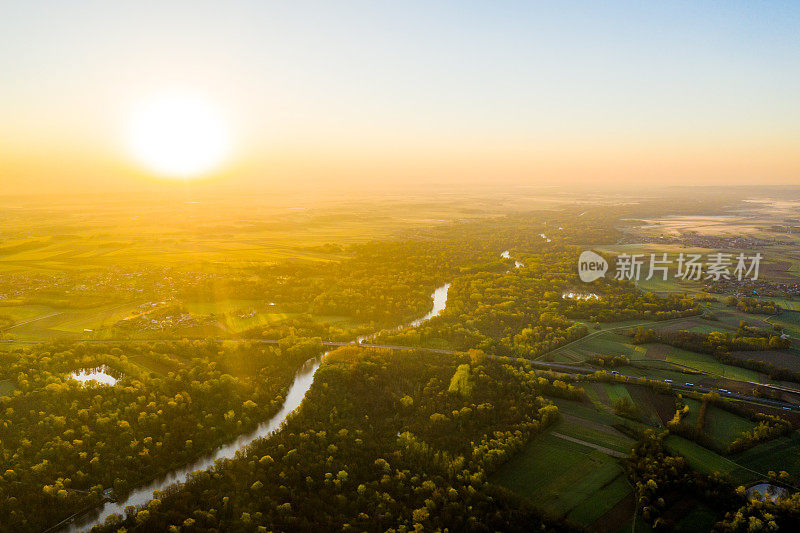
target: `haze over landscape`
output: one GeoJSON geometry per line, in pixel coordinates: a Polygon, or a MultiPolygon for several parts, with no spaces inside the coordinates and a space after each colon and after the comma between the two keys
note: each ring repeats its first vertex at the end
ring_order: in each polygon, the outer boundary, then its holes
{"type": "Polygon", "coordinates": [[[240,1],[109,2],[0,2],[0,533],[547,532],[619,533],[800,531],[800,13],[796,2],[272,2],[240,1]]]}
{"type": "Polygon", "coordinates": [[[331,187],[482,183],[537,184],[750,184],[793,184],[800,175],[800,68],[800,16],[794,2],[679,2],[657,5],[636,2],[541,4],[524,2],[482,3],[261,2],[235,1],[221,9],[215,2],[126,2],[6,2],[0,22],[0,63],[5,79],[0,89],[0,165],[5,193],[29,192],[31,185],[59,191],[131,190],[153,185],[162,175],[136,158],[128,138],[139,107],[168,93],[206,100],[225,123],[232,145],[222,164],[202,174],[224,189],[259,189],[291,184],[331,187]]]}

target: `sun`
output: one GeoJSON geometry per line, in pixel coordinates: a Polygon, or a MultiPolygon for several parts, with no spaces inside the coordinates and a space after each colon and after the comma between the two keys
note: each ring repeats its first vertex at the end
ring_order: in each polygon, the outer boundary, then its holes
{"type": "Polygon", "coordinates": [[[207,174],[219,168],[228,155],[230,147],[229,133],[222,115],[212,104],[199,97],[184,95],[166,95],[143,102],[136,108],[130,121],[128,138],[131,151],[136,159],[152,171],[166,177],[188,179],[207,174]]]}

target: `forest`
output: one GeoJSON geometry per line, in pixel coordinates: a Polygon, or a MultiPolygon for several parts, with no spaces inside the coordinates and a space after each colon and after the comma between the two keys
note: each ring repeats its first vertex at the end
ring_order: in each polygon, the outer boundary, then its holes
{"type": "Polygon", "coordinates": [[[478,354],[431,358],[427,352],[396,353],[349,347],[330,352],[308,395],[308,402],[274,438],[259,442],[238,458],[218,464],[211,472],[199,473],[178,490],[168,491],[142,511],[127,517],[111,517],[105,530],[149,531],[188,526],[197,531],[277,529],[304,530],[322,524],[331,529],[401,531],[427,529],[528,531],[560,528],[496,487],[486,484],[487,475],[531,438],[558,418],[558,408],[542,396],[543,390],[554,391],[547,380],[508,364],[497,364],[478,354]]]}
{"type": "MultiPolygon", "coordinates": [[[[671,384],[684,374],[645,365],[650,346],[689,350],[722,364],[797,383],[798,373],[750,355],[746,360],[730,354],[793,350],[785,325],[770,327],[746,318],[733,325],[728,313],[782,312],[749,297],[721,303],[701,292],[653,291],[609,276],[586,285],[578,279],[575,263],[586,242],[609,247],[624,237],[617,227],[620,217],[658,213],[664,208],[655,203],[616,209],[535,211],[451,222],[371,241],[301,247],[316,260],[291,257],[276,261],[174,265],[146,262],[127,268],[77,270],[54,275],[9,273],[0,278],[19,309],[51,308],[71,317],[118,301],[127,306],[95,328],[36,340],[18,333],[24,315],[6,317],[0,359],[0,403],[5,416],[0,427],[0,531],[41,531],[117,500],[262,425],[281,410],[299,368],[325,354],[299,407],[276,433],[154,495],[152,501],[106,517],[96,531],[306,531],[311,529],[357,531],[484,531],[581,530],[596,520],[558,512],[499,481],[503,468],[553,439],[562,439],[553,453],[567,453],[565,442],[603,456],[600,471],[563,478],[577,487],[567,498],[604,498],[605,485],[592,486],[592,477],[615,471],[619,505],[637,504],[626,512],[658,530],[676,525],[675,510],[690,500],[704,507],[719,531],[741,531],[742,523],[793,524],[795,509],[784,500],[763,503],[766,513],[742,494],[740,477],[704,472],[673,447],[675,437],[736,462],[743,454],[794,438],[797,419],[753,404],[746,408],[718,395],[682,392],[671,384]],[[428,321],[415,321],[430,311],[432,292],[447,283],[446,306],[428,321]],[[74,373],[103,369],[115,383],[79,382],[74,373]],[[739,429],[720,445],[717,417],[735,420],[739,429]],[[685,321],[697,329],[674,326],[685,321]]],[[[773,482],[789,488],[794,470],[773,482]]]]}
{"type": "Polygon", "coordinates": [[[223,344],[217,342],[177,341],[119,347],[78,344],[42,346],[0,354],[0,378],[12,379],[16,386],[12,395],[0,397],[4,415],[0,430],[0,455],[4,465],[0,490],[0,522],[5,530],[42,530],[74,512],[99,501],[106,486],[120,494],[227,441],[234,435],[254,428],[257,423],[278,411],[297,367],[322,349],[319,343],[299,342],[276,346],[249,343],[223,344]],[[114,388],[90,382],[85,386],[68,376],[74,369],[104,367],[112,368],[119,378],[114,388]],[[164,375],[149,371],[138,362],[168,371],[164,375]]]}

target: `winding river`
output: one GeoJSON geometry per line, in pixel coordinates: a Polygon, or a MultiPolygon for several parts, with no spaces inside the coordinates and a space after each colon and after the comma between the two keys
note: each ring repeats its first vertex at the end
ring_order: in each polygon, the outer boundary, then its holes
{"type": "MultiPolygon", "coordinates": [[[[431,311],[424,316],[407,324],[403,324],[392,329],[389,331],[399,331],[409,327],[415,327],[438,315],[446,306],[447,299],[450,283],[446,283],[435,290],[431,296],[433,303],[431,311]]],[[[374,339],[385,330],[382,330],[371,334],[360,336],[355,341],[358,345],[374,339]]]]}
{"type": "MultiPolygon", "coordinates": [[[[510,259],[510,252],[509,250],[505,250],[505,251],[501,253],[501,258],[506,259],[510,259]]],[[[515,260],[515,268],[521,268],[525,266],[521,261],[515,260]]],[[[510,270],[506,272],[510,272],[510,270]]]]}
{"type": "MultiPolygon", "coordinates": [[[[130,505],[141,506],[152,500],[154,491],[164,491],[167,487],[180,482],[185,482],[192,472],[211,468],[218,459],[232,459],[240,451],[257,439],[267,437],[278,431],[283,423],[301,404],[306,394],[313,383],[315,374],[328,351],[319,357],[306,361],[296,374],[280,411],[267,421],[261,424],[252,432],[238,436],[235,440],[223,446],[187,465],[132,491],[121,501],[104,503],[94,511],[76,518],[71,524],[65,526],[62,530],[70,533],[87,531],[96,525],[102,524],[109,515],[116,513],[124,516],[125,507],[130,505]]],[[[448,282],[435,290],[432,296],[433,306],[430,312],[424,316],[398,328],[415,327],[436,316],[445,309],[450,284],[448,282]]],[[[352,344],[364,342],[368,337],[361,337],[352,344]]]]}

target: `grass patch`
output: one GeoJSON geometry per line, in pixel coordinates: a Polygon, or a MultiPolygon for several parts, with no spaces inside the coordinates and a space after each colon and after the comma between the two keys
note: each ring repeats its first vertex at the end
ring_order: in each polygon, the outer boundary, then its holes
{"type": "Polygon", "coordinates": [[[0,380],[0,395],[10,395],[16,388],[12,382],[8,380],[0,380]]]}
{"type": "Polygon", "coordinates": [[[583,386],[586,395],[593,404],[597,405],[602,403],[598,394],[594,387],[587,384],[583,386]]]}
{"type": "Polygon", "coordinates": [[[583,359],[587,359],[597,354],[606,355],[626,355],[630,360],[644,359],[647,347],[630,344],[628,337],[619,334],[614,332],[606,332],[587,339],[583,342],[577,343],[572,348],[572,352],[578,355],[583,359]]]}
{"type": "Polygon", "coordinates": [[[800,476],[800,456],[797,452],[800,447],[800,432],[796,431],[789,435],[763,443],[734,456],[733,459],[739,463],[765,475],[770,470],[776,471],[785,470],[796,479],[800,476]]]}
{"type": "MultiPolygon", "coordinates": [[[[622,468],[611,458],[591,448],[547,434],[537,438],[524,450],[505,465],[492,477],[492,481],[501,485],[529,499],[535,506],[555,516],[561,517],[566,516],[583,502],[592,497],[623,474],[622,468]]],[[[584,509],[577,512],[580,519],[593,521],[597,518],[590,513],[589,509],[584,509]]],[[[611,505],[627,494],[623,492],[611,505]]]]}
{"type": "Polygon", "coordinates": [[[711,355],[694,352],[671,346],[665,360],[695,369],[717,375],[739,380],[761,382],[762,380],[759,373],[747,369],[726,365],[717,361],[711,355]]]}
{"type": "Polygon", "coordinates": [[[618,476],[612,481],[592,494],[577,505],[567,516],[568,519],[583,525],[591,525],[613,508],[618,502],[630,494],[632,490],[624,475],[618,476]]]}
{"type": "Polygon", "coordinates": [[[621,434],[609,426],[602,426],[591,420],[581,419],[573,417],[569,417],[568,421],[563,419],[553,428],[553,431],[587,442],[628,454],[631,450],[634,443],[633,439],[621,434]]]}
{"type": "MultiPolygon", "coordinates": [[[[800,312],[784,312],[770,320],[771,323],[778,325],[783,328],[786,333],[796,338],[800,336],[800,312]]],[[[800,305],[800,301],[792,303],[800,305]]]]}
{"type": "Polygon", "coordinates": [[[720,447],[724,449],[744,432],[752,429],[756,425],[751,421],[712,405],[709,405],[706,416],[704,430],[720,447]]]}
{"type": "Polygon", "coordinates": [[[607,411],[599,410],[592,406],[572,400],[568,400],[555,398],[550,398],[558,407],[560,412],[609,426],[617,422],[622,419],[607,411]]]}
{"type": "Polygon", "coordinates": [[[127,359],[146,371],[155,373],[161,375],[165,375],[171,372],[177,371],[180,367],[180,363],[171,359],[168,362],[161,359],[158,359],[148,354],[143,354],[139,355],[131,356],[127,359]]]}
{"type": "Polygon", "coordinates": [[[557,517],[564,517],[588,527],[603,516],[624,498],[629,497],[631,490],[618,460],[589,446],[596,445],[625,454],[630,453],[634,440],[616,431],[611,425],[619,421],[619,417],[581,402],[556,399],[563,418],[552,428],[552,432],[584,442],[575,442],[558,437],[549,432],[536,438],[524,449],[493,475],[491,481],[501,485],[530,500],[533,504],[547,513],[557,517]]]}
{"type": "Polygon", "coordinates": [[[698,531],[712,531],[714,524],[721,518],[709,508],[702,504],[697,505],[676,524],[672,530],[675,533],[690,533],[698,531]]]}
{"type": "Polygon", "coordinates": [[[710,474],[717,472],[730,474],[739,469],[739,465],[723,457],[718,454],[699,445],[693,442],[676,435],[669,435],[665,440],[665,445],[670,452],[675,455],[684,457],[690,466],[695,470],[701,473],[710,474]]]}
{"type": "Polygon", "coordinates": [[[621,384],[603,384],[606,390],[609,397],[610,404],[613,406],[615,401],[626,399],[634,403],[628,391],[626,386],[621,384]]]}
{"type": "Polygon", "coordinates": [[[691,398],[684,397],[683,400],[684,404],[689,406],[689,411],[683,416],[682,423],[692,427],[696,427],[698,421],[700,408],[701,408],[702,402],[691,398]]]}
{"type": "Polygon", "coordinates": [[[558,438],[547,433],[536,438],[520,453],[507,463],[492,476],[492,481],[501,485],[523,496],[536,500],[540,498],[545,487],[559,482],[566,472],[574,469],[578,465],[583,465],[594,449],[585,446],[558,438]]]}

